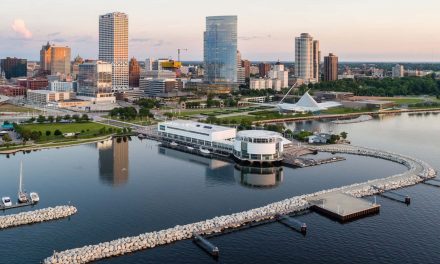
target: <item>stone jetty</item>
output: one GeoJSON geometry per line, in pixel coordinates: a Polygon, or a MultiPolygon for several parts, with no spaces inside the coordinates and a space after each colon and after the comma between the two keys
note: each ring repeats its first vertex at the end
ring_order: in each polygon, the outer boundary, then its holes
{"type": "Polygon", "coordinates": [[[325,194],[333,192],[339,192],[348,194],[357,197],[369,196],[378,193],[378,190],[372,187],[373,185],[381,188],[385,190],[391,190],[417,184],[424,180],[435,177],[436,173],[434,169],[424,162],[417,159],[394,153],[365,148],[341,145],[318,147],[319,151],[360,155],[374,157],[388,160],[402,164],[408,168],[407,172],[382,179],[373,180],[366,182],[294,197],[246,211],[223,216],[218,216],[207,220],[185,225],[178,225],[174,227],[158,231],[144,233],[137,236],[122,238],[108,242],[57,252],[44,260],[44,264],[86,263],[106,258],[118,256],[167,244],[181,240],[192,238],[194,234],[203,235],[221,232],[226,229],[235,228],[251,223],[273,219],[278,215],[282,215],[289,214],[307,209],[311,207],[307,200],[325,194]]]}
{"type": "Polygon", "coordinates": [[[22,212],[17,214],[2,216],[0,216],[0,230],[12,227],[23,225],[38,223],[53,220],[63,218],[70,216],[76,213],[77,209],[73,206],[57,206],[57,207],[41,209],[33,211],[26,212],[22,212]]]}

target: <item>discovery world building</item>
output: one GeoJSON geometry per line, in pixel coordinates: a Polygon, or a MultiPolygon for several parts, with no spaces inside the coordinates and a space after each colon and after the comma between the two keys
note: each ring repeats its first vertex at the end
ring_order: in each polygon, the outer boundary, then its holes
{"type": "Polygon", "coordinates": [[[186,120],[174,120],[165,122],[159,123],[157,128],[158,134],[162,140],[171,144],[176,147],[179,146],[204,153],[214,153],[234,158],[237,162],[247,165],[276,165],[282,161],[284,147],[292,142],[286,139],[279,133],[265,130],[247,130],[237,132],[236,128],[208,124],[186,120]]]}

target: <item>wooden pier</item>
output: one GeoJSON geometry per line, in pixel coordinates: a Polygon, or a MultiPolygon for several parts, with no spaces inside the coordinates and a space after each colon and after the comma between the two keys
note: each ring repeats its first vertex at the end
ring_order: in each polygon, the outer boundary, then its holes
{"type": "Polygon", "coordinates": [[[17,203],[10,206],[5,206],[2,204],[0,204],[0,210],[6,211],[4,210],[6,210],[19,208],[28,206],[32,206],[36,204],[37,204],[37,202],[33,202],[29,201],[30,202],[22,203],[17,203]]]}
{"type": "Polygon", "coordinates": [[[327,216],[340,222],[346,222],[354,220],[374,214],[379,213],[380,209],[380,205],[369,202],[365,200],[348,195],[343,193],[337,192],[328,193],[320,195],[307,199],[310,204],[312,204],[312,210],[327,216]]]}

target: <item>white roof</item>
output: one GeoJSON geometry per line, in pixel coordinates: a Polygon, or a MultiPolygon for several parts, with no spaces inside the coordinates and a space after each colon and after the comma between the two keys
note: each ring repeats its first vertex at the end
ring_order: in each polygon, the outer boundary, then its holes
{"type": "Polygon", "coordinates": [[[277,105],[279,109],[287,111],[304,112],[315,112],[323,110],[327,110],[329,108],[341,106],[341,104],[337,102],[332,101],[321,103],[317,103],[313,98],[307,91],[300,99],[297,103],[293,104],[286,103],[282,103],[277,105]]]}
{"type": "Polygon", "coordinates": [[[232,128],[228,127],[209,124],[197,122],[189,120],[182,120],[178,119],[176,120],[168,121],[160,123],[158,124],[160,125],[164,125],[168,127],[172,127],[183,128],[193,131],[208,133],[224,131],[235,130],[235,128],[232,128]]]}
{"type": "Polygon", "coordinates": [[[242,130],[244,131],[239,131],[237,134],[237,136],[247,137],[254,138],[262,138],[277,137],[281,137],[281,134],[280,134],[276,132],[265,130],[242,130]]]}

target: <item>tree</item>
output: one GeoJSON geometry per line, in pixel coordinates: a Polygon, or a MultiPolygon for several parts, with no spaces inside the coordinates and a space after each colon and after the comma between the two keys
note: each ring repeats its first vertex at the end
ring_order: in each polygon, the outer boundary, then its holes
{"type": "Polygon", "coordinates": [[[82,121],[87,122],[89,121],[89,118],[87,114],[83,114],[81,118],[82,121]]]}
{"type": "Polygon", "coordinates": [[[347,139],[347,137],[348,133],[346,132],[341,132],[340,135],[343,139],[347,139]]]}
{"type": "Polygon", "coordinates": [[[41,135],[40,133],[42,133],[37,131],[32,131],[30,137],[32,140],[36,141],[40,139],[41,135]]]}
{"type": "Polygon", "coordinates": [[[47,117],[47,121],[49,121],[51,123],[53,123],[55,119],[54,120],[54,116],[49,116],[47,117]]]}
{"type": "Polygon", "coordinates": [[[51,135],[51,131],[47,130],[49,131],[46,131],[45,133],[47,137],[51,135]]]}
{"type": "Polygon", "coordinates": [[[36,121],[41,124],[42,122],[43,124],[46,120],[45,116],[41,115],[39,115],[36,121]]]}
{"type": "Polygon", "coordinates": [[[32,117],[26,122],[29,123],[34,123],[36,120],[36,118],[32,117]]]}
{"type": "Polygon", "coordinates": [[[76,121],[74,122],[79,122],[80,118],[78,114],[77,116],[76,114],[72,116],[72,119],[76,121]]]}
{"type": "Polygon", "coordinates": [[[62,134],[62,132],[58,129],[57,129],[54,131],[54,135],[57,136],[63,135],[62,134]]]}
{"type": "Polygon", "coordinates": [[[55,119],[58,124],[62,119],[62,117],[61,116],[57,116],[56,119],[55,119]]]}
{"type": "Polygon", "coordinates": [[[103,127],[99,130],[99,134],[101,134],[101,135],[106,133],[106,129],[107,128],[103,127]]]}
{"type": "Polygon", "coordinates": [[[13,140],[12,139],[9,134],[5,134],[2,136],[2,140],[5,142],[9,142],[13,140]]]}
{"type": "Polygon", "coordinates": [[[71,120],[71,116],[67,114],[68,115],[66,115],[62,118],[67,121],[70,121],[71,120]]]}

